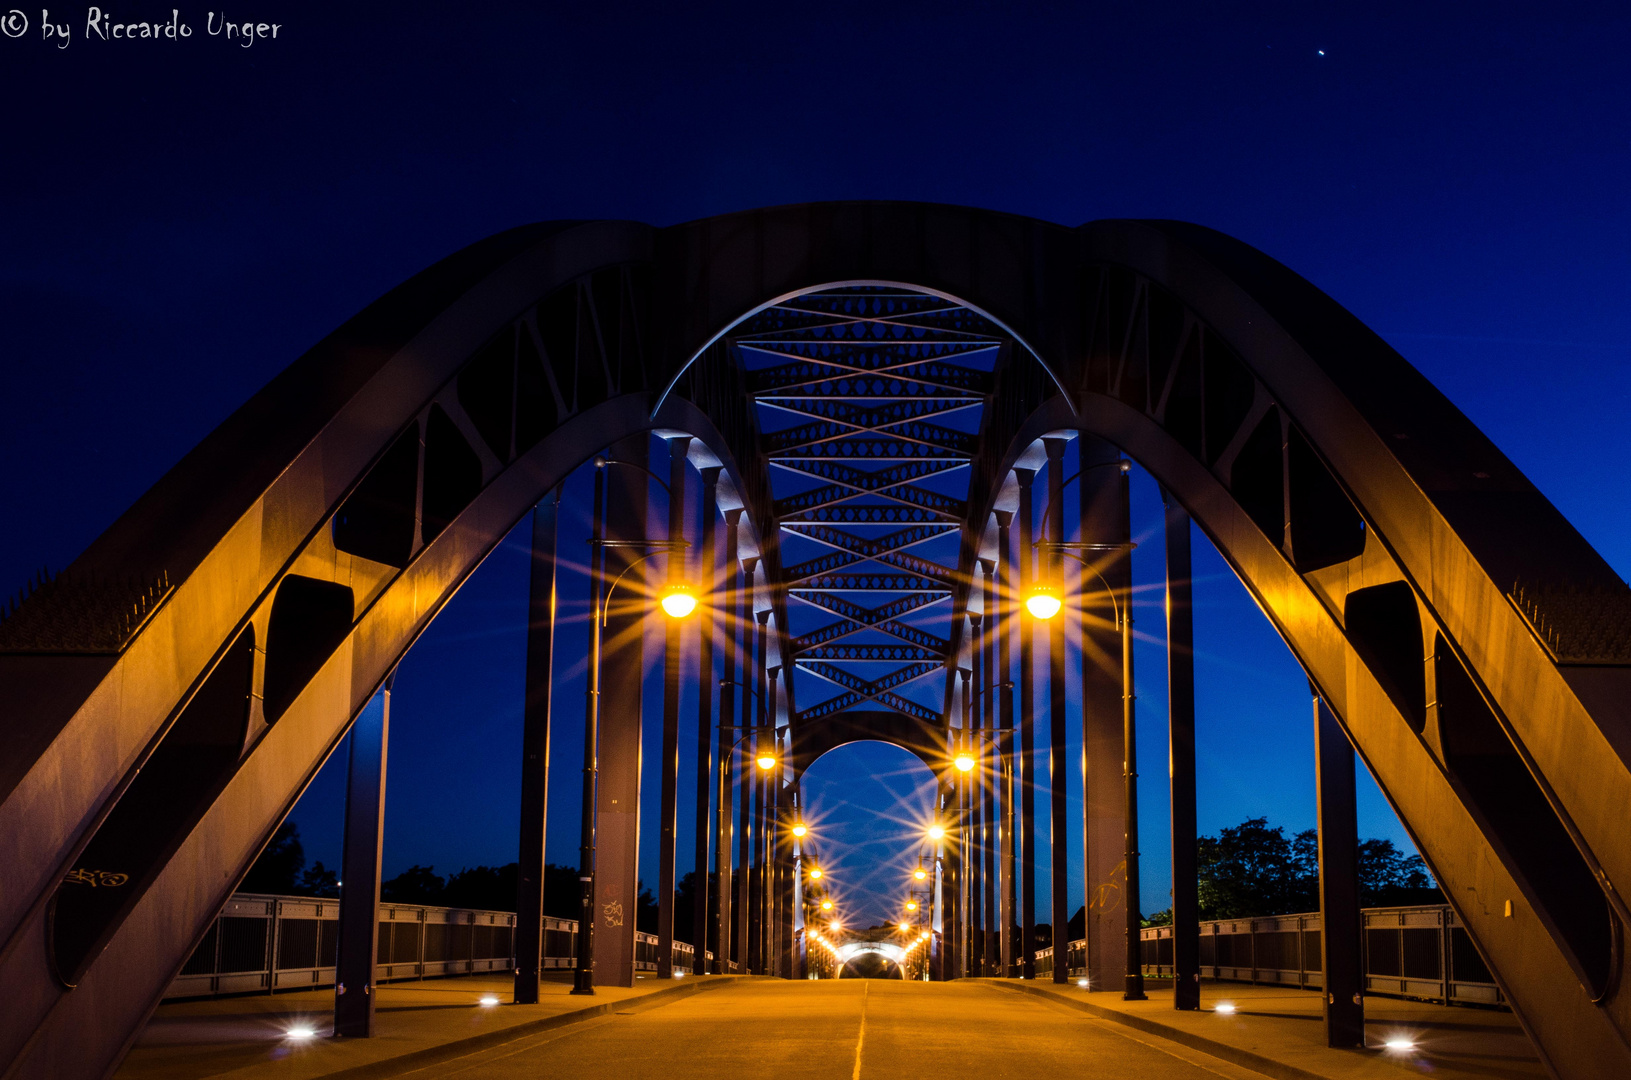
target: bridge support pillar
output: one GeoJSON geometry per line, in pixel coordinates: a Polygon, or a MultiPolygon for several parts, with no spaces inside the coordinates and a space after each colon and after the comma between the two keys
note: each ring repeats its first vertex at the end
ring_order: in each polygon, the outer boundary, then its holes
{"type": "MultiPolygon", "coordinates": [[[[1018,619],[1020,634],[1020,671],[1019,750],[1016,773],[1020,794],[1020,863],[1018,881],[1022,896],[1020,976],[1026,979],[1035,978],[1036,866],[1034,718],[1035,692],[1034,619],[1022,614],[1018,619]]],[[[1036,472],[1028,469],[1015,469],[1019,491],[1019,537],[1018,595],[1023,596],[1031,586],[1035,575],[1035,554],[1033,546],[1034,514],[1032,486],[1036,472]]]]}
{"type": "Polygon", "coordinates": [[[717,593],[717,483],[721,468],[710,467],[700,470],[702,486],[701,512],[702,532],[697,577],[700,586],[699,621],[697,743],[694,845],[693,924],[690,931],[694,948],[692,974],[701,975],[709,971],[707,959],[712,891],[709,887],[710,807],[710,789],[713,784],[712,755],[713,751],[714,651],[715,626],[712,599],[717,593]]]}
{"type": "Polygon", "coordinates": [[[1124,547],[1131,538],[1126,478],[1114,465],[1122,459],[1116,446],[1084,433],[1078,439],[1080,541],[1100,548],[1083,551],[1092,568],[1082,566],[1078,575],[1081,618],[1081,687],[1083,727],[1086,976],[1094,990],[1122,986],[1131,999],[1142,998],[1141,980],[1130,968],[1129,953],[1137,944],[1137,848],[1129,806],[1131,734],[1124,693],[1131,693],[1130,657],[1125,673],[1117,606],[1130,596],[1130,563],[1124,547]]]}
{"type": "Polygon", "coordinates": [[[544,936],[542,928],[546,850],[552,683],[552,653],[556,598],[557,530],[560,488],[556,489],[534,508],[523,726],[518,872],[517,919],[514,943],[516,966],[513,998],[517,1004],[537,1003],[544,936]]]}
{"type": "Polygon", "coordinates": [[[981,560],[984,576],[982,598],[982,658],[983,685],[980,701],[985,742],[978,756],[983,834],[983,864],[981,873],[983,893],[982,975],[989,976],[999,975],[997,943],[1000,924],[997,917],[997,876],[996,865],[998,838],[996,815],[996,782],[999,775],[995,693],[998,684],[1005,680],[995,672],[995,637],[1000,623],[996,614],[995,567],[993,560],[981,560]]]}
{"type": "Polygon", "coordinates": [[[735,949],[740,974],[752,972],[751,921],[753,831],[751,827],[755,789],[754,738],[750,732],[759,708],[755,696],[759,689],[758,676],[760,662],[754,648],[754,605],[756,558],[742,559],[743,587],[737,624],[742,657],[740,727],[741,744],[738,759],[737,781],[739,792],[737,828],[738,870],[736,898],[735,949]]]}
{"type": "MultiPolygon", "coordinates": [[[[1065,669],[1066,651],[1065,616],[1048,620],[1049,690],[1049,748],[1048,757],[1050,829],[1050,922],[1053,945],[1052,981],[1061,986],[1069,980],[1069,913],[1068,876],[1069,849],[1067,809],[1068,768],[1066,762],[1067,731],[1065,669]]],[[[1047,455],[1048,498],[1042,538],[1054,544],[1064,544],[1064,455],[1068,442],[1062,438],[1043,439],[1047,455]]],[[[1045,583],[1062,592],[1064,581],[1064,556],[1061,549],[1042,548],[1048,552],[1040,572],[1045,583]]],[[[1094,700],[1085,682],[1083,688],[1084,736],[1094,700]]],[[[1093,881],[1091,855],[1097,854],[1084,831],[1084,845],[1088,858],[1090,888],[1093,881]]],[[[1088,582],[1084,582],[1077,599],[1084,609],[1088,582]]],[[[1094,820],[1090,813],[1084,821],[1090,827],[1094,820]]],[[[1090,798],[1094,786],[1088,783],[1090,798]]]]}
{"type": "Polygon", "coordinates": [[[337,948],[334,1035],[365,1038],[373,1035],[375,1007],[374,983],[377,948],[379,892],[390,702],[394,671],[375,702],[369,702],[353,724],[350,743],[337,948]]]}
{"type": "Polygon", "coordinates": [[[1325,996],[1324,1015],[1327,1043],[1331,1048],[1364,1046],[1363,973],[1361,955],[1355,772],[1355,756],[1351,742],[1322,698],[1314,697],[1318,822],[1319,884],[1322,927],[1321,946],[1325,996]]]}
{"type": "Polygon", "coordinates": [[[998,629],[998,664],[1002,686],[999,693],[1001,734],[999,743],[1001,765],[999,798],[1002,840],[1000,871],[1000,973],[1004,978],[1016,976],[1014,928],[1017,920],[1016,886],[1016,848],[1014,706],[1012,654],[1015,600],[1017,593],[1010,530],[1014,514],[1006,510],[994,513],[998,528],[998,567],[1001,577],[1001,586],[997,593],[998,629]]]}
{"type": "Polygon", "coordinates": [[[732,970],[733,924],[732,919],[733,899],[732,820],[734,797],[733,777],[735,737],[736,699],[739,688],[737,583],[740,566],[738,559],[738,532],[741,509],[725,511],[724,596],[722,624],[723,656],[720,679],[717,790],[715,818],[717,832],[714,861],[718,936],[713,974],[729,974],[732,970]]]}
{"type": "Polygon", "coordinates": [[[1194,698],[1191,527],[1189,515],[1165,489],[1165,542],[1169,736],[1170,816],[1171,822],[1174,1007],[1179,1010],[1197,1010],[1200,1006],[1200,992],[1196,774],[1194,698]]]}
{"type": "MultiPolygon", "coordinates": [[[[677,854],[677,809],[679,762],[679,723],[683,619],[663,617],[665,631],[662,742],[660,772],[659,868],[657,894],[658,909],[656,978],[670,980],[673,976],[674,910],[677,854]]],[[[690,438],[683,436],[666,440],[671,464],[668,488],[668,541],[672,544],[684,541],[686,463],[690,438]]],[[[666,557],[668,581],[682,582],[685,558],[681,550],[670,550],[666,557]]]]}
{"type": "MultiPolygon", "coordinates": [[[[650,604],[630,574],[608,599],[601,660],[598,746],[597,843],[595,879],[594,984],[632,987],[636,968],[635,938],[638,895],[644,634],[650,604]]],[[[615,543],[645,540],[648,494],[648,434],[642,433],[615,443],[607,458],[641,467],[606,466],[605,538],[615,543]]],[[[605,581],[614,582],[644,553],[637,547],[607,547],[604,552],[605,581]]]]}

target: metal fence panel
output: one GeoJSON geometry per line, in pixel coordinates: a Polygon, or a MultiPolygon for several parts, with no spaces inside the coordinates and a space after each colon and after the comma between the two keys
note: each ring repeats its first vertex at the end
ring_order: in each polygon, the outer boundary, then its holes
{"type": "MultiPolygon", "coordinates": [[[[1444,904],[1401,908],[1369,909],[1362,911],[1366,993],[1384,996],[1397,996],[1455,1004],[1504,1004],[1499,989],[1453,910],[1444,904]]],[[[1322,929],[1318,912],[1247,920],[1221,920],[1201,923],[1199,949],[1202,974],[1214,980],[1297,985],[1313,989],[1323,985],[1320,950],[1322,929]]],[[[1141,950],[1146,976],[1172,977],[1172,930],[1170,926],[1143,929],[1141,950]]]]}

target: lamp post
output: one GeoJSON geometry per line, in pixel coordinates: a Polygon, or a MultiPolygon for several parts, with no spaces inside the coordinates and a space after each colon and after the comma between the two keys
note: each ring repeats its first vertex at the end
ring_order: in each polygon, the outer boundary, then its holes
{"type": "MultiPolygon", "coordinates": [[[[1111,601],[1120,637],[1123,726],[1125,822],[1125,907],[1127,919],[1127,968],[1124,998],[1128,1000],[1144,1000],[1140,942],[1141,923],[1139,905],[1136,745],[1131,677],[1131,625],[1130,596],[1118,598],[1118,592],[1081,552],[1131,551],[1135,544],[1087,544],[1041,540],[1037,546],[1077,561],[1102,583],[1111,601]]],[[[1033,617],[1046,621],[1058,615],[1064,603],[1058,588],[1039,581],[1025,601],[1033,617]]]]}
{"type": "MultiPolygon", "coordinates": [[[[584,757],[580,854],[580,911],[573,995],[593,995],[593,949],[595,861],[596,853],[600,671],[603,632],[612,595],[624,576],[636,565],[658,554],[683,550],[688,546],[684,540],[611,541],[604,538],[605,467],[611,464],[630,465],[652,474],[639,464],[596,457],[592,509],[591,562],[591,613],[584,737],[584,757]],[[648,552],[628,564],[610,584],[606,586],[604,552],[610,548],[646,548],[648,552]]],[[[662,609],[675,619],[690,614],[696,605],[693,593],[688,607],[682,602],[671,606],[667,600],[678,591],[672,588],[664,593],[662,609]]]]}

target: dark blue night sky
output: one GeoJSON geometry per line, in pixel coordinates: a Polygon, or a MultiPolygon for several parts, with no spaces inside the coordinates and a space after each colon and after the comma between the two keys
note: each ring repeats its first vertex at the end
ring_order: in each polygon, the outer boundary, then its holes
{"type": "MultiPolygon", "coordinates": [[[[821,199],[892,198],[980,205],[1070,224],[1111,216],[1200,221],[1254,244],[1305,275],[1381,333],[1483,427],[1622,574],[1630,573],[1631,241],[1631,19],[1618,10],[1504,5],[1426,12],[1423,5],[669,5],[306,5],[257,0],[230,16],[281,24],[280,37],[245,48],[205,32],[207,8],[179,9],[195,36],[179,42],[86,40],[83,6],[51,11],[72,28],[67,49],[41,40],[36,8],[23,37],[0,39],[5,124],[0,136],[0,590],[15,590],[35,568],[63,566],[200,438],[281,368],[377,295],[446,253],[505,227],[542,219],[618,217],[667,224],[742,208],[821,199]]],[[[445,871],[514,859],[526,559],[523,530],[497,551],[402,666],[393,720],[386,873],[418,861],[445,871]]],[[[1312,732],[1306,684],[1290,655],[1215,552],[1197,548],[1202,830],[1262,814],[1294,831],[1313,825],[1312,732]]],[[[895,749],[867,743],[817,765],[807,790],[856,911],[887,915],[914,845],[904,828],[928,775],[895,749]]],[[[1158,495],[1137,476],[1139,677],[1146,911],[1167,907],[1158,495]]],[[[563,666],[550,832],[551,858],[574,860],[581,693],[563,666]]],[[[310,855],[336,863],[341,787],[329,769],[296,811],[310,855]]],[[[1379,793],[1366,784],[1361,833],[1405,839],[1379,793]]],[[[583,588],[567,578],[566,634],[582,634],[583,588]]],[[[170,2],[119,6],[119,20],[169,18],[170,2]]]]}

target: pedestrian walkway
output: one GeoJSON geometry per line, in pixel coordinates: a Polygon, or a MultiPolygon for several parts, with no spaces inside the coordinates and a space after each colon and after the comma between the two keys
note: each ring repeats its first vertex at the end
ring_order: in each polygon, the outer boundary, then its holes
{"type": "Polygon", "coordinates": [[[1511,1012],[1490,1009],[1452,1008],[1428,1003],[1377,997],[1366,997],[1367,1049],[1333,1050],[1325,1045],[1320,993],[1292,988],[1202,981],[1202,1011],[1183,1013],[1172,1008],[1169,981],[1148,980],[1149,1001],[1125,1002],[1120,991],[1092,991],[1071,983],[1059,986],[1050,982],[990,979],[978,981],[1050,999],[1077,1010],[1191,1047],[1278,1080],[1383,1080],[1398,1076],[1401,1068],[1442,1080],[1540,1080],[1548,1074],[1511,1012]]]}
{"type": "Polygon", "coordinates": [[[664,983],[639,978],[633,988],[598,987],[593,997],[572,996],[567,981],[542,983],[537,1005],[511,1004],[513,978],[505,974],[386,984],[376,987],[376,1036],[368,1039],[332,1038],[332,989],[178,1002],[160,1006],[116,1074],[117,1080],[202,1080],[209,1077],[229,1077],[233,1080],[311,1080],[334,1077],[356,1080],[394,1075],[409,1068],[430,1065],[528,1035],[634,1009],[643,1010],[725,983],[740,981],[740,977],[701,977],[664,983]]]}

